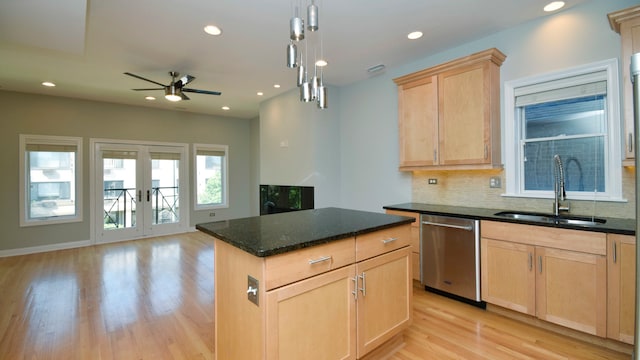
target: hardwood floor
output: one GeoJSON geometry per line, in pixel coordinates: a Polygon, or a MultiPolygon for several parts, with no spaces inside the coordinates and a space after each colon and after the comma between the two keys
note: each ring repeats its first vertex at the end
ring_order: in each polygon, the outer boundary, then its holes
{"type": "MultiPolygon", "coordinates": [[[[199,232],[120,243],[6,258],[0,258],[0,359],[213,359],[214,330],[213,307],[214,296],[213,279],[213,239],[199,232]]],[[[396,360],[437,359],[630,359],[630,355],[619,353],[532,327],[477,308],[425,292],[417,286],[414,290],[414,322],[405,335],[406,345],[390,358],[396,360]]]]}

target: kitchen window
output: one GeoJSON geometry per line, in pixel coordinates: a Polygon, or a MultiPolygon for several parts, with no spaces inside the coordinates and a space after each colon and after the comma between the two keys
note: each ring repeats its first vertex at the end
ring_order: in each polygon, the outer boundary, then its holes
{"type": "Polygon", "coordinates": [[[554,156],[559,155],[563,164],[566,190],[568,199],[622,201],[621,178],[621,149],[617,60],[612,59],[567,70],[513,81],[505,82],[505,144],[506,196],[554,198],[554,156]]]}
{"type": "Polygon", "coordinates": [[[19,135],[20,153],[20,225],[25,226],[82,221],[82,203],[81,199],[82,187],[81,172],[82,156],[82,139],[73,137],[46,136],[34,135],[19,135]]]}
{"type": "Polygon", "coordinates": [[[194,177],[195,199],[194,203],[196,210],[201,210],[228,207],[228,146],[220,145],[194,144],[194,166],[196,174],[194,177]]]}

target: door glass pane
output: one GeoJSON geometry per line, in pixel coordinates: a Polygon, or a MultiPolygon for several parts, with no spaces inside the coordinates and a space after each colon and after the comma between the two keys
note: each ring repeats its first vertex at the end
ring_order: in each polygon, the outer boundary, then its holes
{"type": "Polygon", "coordinates": [[[108,230],[131,228],[136,227],[137,220],[136,217],[138,191],[136,185],[136,153],[124,151],[109,151],[103,153],[103,229],[108,230]]]}
{"type": "Polygon", "coordinates": [[[164,153],[151,153],[152,165],[152,183],[150,198],[152,209],[151,217],[153,225],[179,222],[180,218],[179,207],[179,158],[180,154],[164,153]]]}

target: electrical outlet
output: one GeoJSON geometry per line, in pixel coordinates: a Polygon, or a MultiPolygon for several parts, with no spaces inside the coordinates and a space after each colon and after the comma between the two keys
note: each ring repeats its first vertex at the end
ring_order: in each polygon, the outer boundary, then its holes
{"type": "Polygon", "coordinates": [[[211,217],[215,217],[215,212],[210,212],[209,215],[211,217]]]}
{"type": "Polygon", "coordinates": [[[437,184],[437,179],[435,178],[429,178],[428,180],[428,184],[435,185],[433,184],[437,184]]]}
{"type": "Polygon", "coordinates": [[[255,304],[259,306],[259,284],[258,280],[248,275],[247,282],[247,296],[248,300],[255,304]]]}
{"type": "Polygon", "coordinates": [[[491,177],[490,180],[490,188],[501,188],[501,178],[498,176],[494,177],[491,177]]]}

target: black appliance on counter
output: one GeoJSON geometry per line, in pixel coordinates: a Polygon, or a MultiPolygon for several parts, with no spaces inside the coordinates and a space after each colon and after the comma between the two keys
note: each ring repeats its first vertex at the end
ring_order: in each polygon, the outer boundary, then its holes
{"type": "Polygon", "coordinates": [[[260,215],[264,215],[278,213],[303,210],[314,209],[314,187],[308,186],[271,185],[260,185],[260,215]]]}

